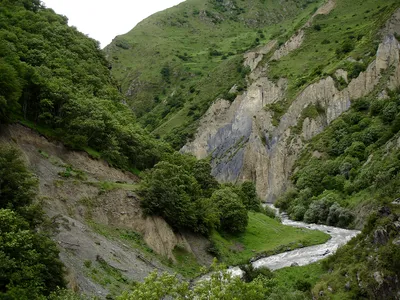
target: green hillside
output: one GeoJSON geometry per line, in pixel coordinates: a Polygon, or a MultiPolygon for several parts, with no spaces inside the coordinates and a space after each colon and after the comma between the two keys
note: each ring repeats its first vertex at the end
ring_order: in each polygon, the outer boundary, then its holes
{"type": "Polygon", "coordinates": [[[234,95],[228,95],[228,92],[235,83],[239,92],[246,86],[244,78],[248,71],[242,66],[243,52],[277,38],[280,44],[284,43],[300,26],[304,24],[322,2],[313,0],[289,0],[285,1],[269,0],[265,1],[255,0],[243,1],[189,0],[175,7],[153,15],[140,23],[128,33],[117,37],[105,50],[112,65],[112,73],[120,83],[122,90],[128,97],[129,103],[143,126],[166,139],[178,148],[195,132],[197,121],[216,98],[222,96],[233,99],[234,95]]]}
{"type": "Polygon", "coordinates": [[[362,227],[368,214],[383,205],[387,205],[400,195],[400,184],[399,180],[400,160],[397,142],[400,128],[400,99],[398,91],[391,93],[390,98],[385,100],[379,100],[374,93],[366,98],[357,100],[349,111],[337,119],[322,133],[316,136],[308,146],[304,149],[303,154],[297,162],[297,168],[292,178],[295,188],[290,190],[278,200],[277,205],[288,211],[291,217],[297,220],[316,223],[326,223],[330,225],[347,226],[355,219],[355,225],[362,227]],[[317,157],[312,153],[319,153],[317,157]]]}
{"type": "MultiPolygon", "coordinates": [[[[143,21],[129,33],[118,37],[102,52],[98,43],[67,25],[67,18],[56,14],[37,0],[0,0],[0,299],[81,299],[80,295],[59,288],[66,288],[65,275],[57,248],[75,250],[54,243],[51,239],[62,210],[51,220],[41,211],[41,205],[57,199],[39,194],[43,186],[56,191],[68,179],[74,188],[68,191],[72,197],[82,184],[101,195],[112,190],[119,191],[128,204],[134,204],[135,215],[127,214],[118,200],[110,196],[106,205],[128,223],[139,215],[146,222],[153,217],[171,232],[172,256],[161,261],[184,276],[194,277],[201,271],[196,251],[210,259],[210,254],[229,264],[247,263],[254,255],[266,255],[325,242],[329,237],[324,233],[282,225],[267,209],[263,209],[254,182],[220,184],[212,175],[210,162],[176,152],[196,130],[198,121],[213,101],[220,96],[230,100],[246,89],[249,69],[243,67],[243,53],[276,39],[281,46],[308,21],[324,0],[189,0],[173,8],[156,14],[143,21]],[[32,128],[47,138],[46,143],[68,155],[69,149],[85,151],[97,162],[136,173],[131,181],[89,181],[84,172],[69,165],[55,165],[53,158],[40,149],[38,155],[48,158],[31,174],[17,148],[22,146],[11,136],[10,123],[19,123],[32,128]],[[54,167],[54,186],[45,180],[47,161],[54,167]],[[196,238],[198,249],[192,253],[185,239],[186,235],[196,238]],[[64,143],[68,148],[59,147],[54,141],[64,143]],[[236,91],[228,92],[235,84],[236,91]]],[[[150,275],[143,283],[130,281],[120,274],[127,272],[107,264],[98,253],[93,253],[107,275],[107,281],[95,276],[105,289],[112,280],[115,290],[106,299],[122,294],[118,299],[161,299],[166,296],[178,299],[394,299],[399,296],[400,265],[400,187],[400,90],[382,92],[391,70],[382,73],[381,82],[371,94],[352,103],[349,109],[307,143],[296,163],[290,181],[292,187],[276,203],[293,219],[342,227],[363,228],[363,232],[335,254],[317,264],[301,267],[294,266],[274,273],[266,269],[254,270],[251,265],[240,266],[245,272],[243,280],[230,278],[216,263],[207,271],[216,270],[209,281],[188,282],[176,275],[150,275]]],[[[350,78],[356,77],[372,61],[380,38],[379,30],[400,4],[395,0],[337,0],[331,14],[316,17],[310,25],[304,28],[305,38],[302,46],[280,60],[269,62],[268,76],[273,80],[283,77],[288,79],[288,93],[286,99],[265,108],[274,110],[275,125],[297,94],[312,82],[332,74],[338,67],[347,70],[350,78]]],[[[76,227],[92,226],[97,232],[118,242],[136,244],[134,255],[146,262],[140,251],[145,251],[149,258],[159,258],[139,233],[101,223],[89,217],[76,227]]],[[[300,122],[290,133],[297,134],[306,116],[312,117],[321,114],[318,105],[308,105],[301,113],[300,122]]],[[[88,217],[95,202],[87,197],[77,201],[86,204],[88,217]]],[[[84,273],[69,278],[78,287],[84,273]]],[[[335,77],[337,87],[342,90],[348,83],[335,77]]],[[[90,270],[92,262],[87,260],[84,265],[90,270]]],[[[111,252],[117,262],[119,251],[111,252]]],[[[95,247],[104,245],[98,241],[95,247]]]]}
{"type": "Polygon", "coordinates": [[[109,65],[99,47],[98,42],[89,38],[72,27],[67,26],[67,18],[56,14],[50,9],[43,7],[39,1],[12,1],[2,0],[0,10],[0,122],[8,122],[17,120],[40,131],[48,136],[56,137],[72,148],[86,150],[93,156],[106,158],[110,163],[125,169],[143,169],[153,166],[169,147],[156,141],[137,125],[135,117],[129,108],[122,104],[123,97],[119,92],[109,70],[109,65]]]}

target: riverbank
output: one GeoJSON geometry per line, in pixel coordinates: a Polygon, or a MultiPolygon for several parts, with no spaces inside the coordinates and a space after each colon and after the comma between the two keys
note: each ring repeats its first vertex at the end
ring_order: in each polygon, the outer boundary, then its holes
{"type": "MultiPolygon", "coordinates": [[[[329,226],[314,224],[308,224],[303,222],[293,221],[288,218],[287,214],[278,212],[280,211],[271,204],[270,207],[276,211],[280,218],[283,225],[286,225],[298,228],[302,228],[321,231],[330,235],[332,237],[328,241],[322,244],[297,249],[258,259],[252,262],[252,265],[255,269],[265,267],[271,270],[275,270],[291,266],[304,266],[316,262],[325,258],[326,257],[335,253],[339,247],[344,245],[361,232],[356,230],[351,230],[329,226]]],[[[238,267],[230,267],[229,272],[234,276],[243,276],[243,271],[238,267]]]]}

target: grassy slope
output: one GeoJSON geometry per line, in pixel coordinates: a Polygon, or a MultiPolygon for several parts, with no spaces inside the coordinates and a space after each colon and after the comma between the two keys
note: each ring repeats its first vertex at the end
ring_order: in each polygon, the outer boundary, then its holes
{"type": "Polygon", "coordinates": [[[262,45],[274,38],[279,38],[282,42],[290,36],[296,28],[303,24],[322,1],[309,1],[305,0],[295,1],[289,0],[282,4],[278,0],[258,1],[233,1],[238,9],[216,7],[214,1],[190,0],[168,10],[158,13],[143,21],[127,34],[117,37],[106,49],[113,66],[113,74],[121,82],[123,92],[127,91],[133,80],[140,85],[130,103],[144,125],[164,137],[175,128],[195,122],[218,96],[227,91],[235,84],[244,84],[242,75],[237,69],[241,62],[244,51],[257,45],[256,37],[262,45]],[[169,106],[171,92],[182,97],[181,104],[173,107],[169,106]],[[170,70],[170,83],[164,81],[159,71],[167,65],[170,70]],[[209,56],[210,50],[217,50],[221,55],[209,56]],[[194,112],[188,116],[189,108],[194,112]]]}
{"type": "Polygon", "coordinates": [[[283,225],[276,220],[268,217],[260,213],[249,212],[249,223],[246,232],[240,235],[235,235],[221,234],[214,232],[212,236],[212,240],[215,246],[218,250],[220,254],[220,259],[227,264],[232,265],[247,263],[250,258],[262,253],[272,254],[290,249],[298,248],[300,244],[307,246],[326,242],[330,238],[327,234],[317,231],[291,227],[283,225]]]}
{"type": "Polygon", "coordinates": [[[333,74],[337,68],[342,68],[352,73],[356,64],[363,70],[374,58],[380,39],[377,34],[381,27],[391,15],[399,2],[395,0],[390,0],[383,2],[378,2],[374,0],[357,0],[353,1],[337,0],[335,8],[330,14],[317,16],[310,28],[306,29],[306,39],[300,48],[278,61],[271,63],[269,73],[272,78],[287,77],[289,81],[288,101],[283,105],[287,108],[291,101],[303,88],[312,82],[329,74],[333,74]],[[350,45],[349,52],[341,52],[345,44],[350,45]],[[358,64],[347,60],[349,56],[362,63],[358,64]]]}
{"type": "Polygon", "coordinates": [[[276,284],[276,286],[282,289],[295,290],[299,288],[299,282],[308,282],[312,287],[316,284],[326,272],[322,266],[322,262],[318,262],[304,266],[293,267],[289,267],[277,270],[274,273],[274,277],[276,284]]]}

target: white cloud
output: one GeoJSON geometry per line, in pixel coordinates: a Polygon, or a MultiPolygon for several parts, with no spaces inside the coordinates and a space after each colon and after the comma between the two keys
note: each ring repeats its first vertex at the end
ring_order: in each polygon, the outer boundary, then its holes
{"type": "Polygon", "coordinates": [[[42,0],[46,7],[51,8],[57,13],[67,16],[69,20],[69,25],[77,27],[82,32],[99,41],[100,41],[101,47],[105,47],[117,35],[123,34],[129,31],[139,22],[149,16],[157,12],[176,5],[185,0],[146,0],[142,1],[134,0],[113,0],[111,1],[101,0],[42,0]]]}

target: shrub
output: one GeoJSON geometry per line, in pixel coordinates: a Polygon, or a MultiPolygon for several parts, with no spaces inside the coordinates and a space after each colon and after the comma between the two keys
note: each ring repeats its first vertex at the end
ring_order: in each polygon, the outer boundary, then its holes
{"type": "Polygon", "coordinates": [[[249,181],[246,181],[241,184],[240,188],[242,196],[242,201],[245,206],[247,210],[260,211],[260,209],[261,203],[256,191],[256,188],[254,183],[249,181]]]}
{"type": "Polygon", "coordinates": [[[194,206],[194,200],[200,195],[199,186],[194,177],[187,173],[184,168],[167,162],[160,162],[151,170],[147,172],[144,176],[141,187],[139,192],[142,197],[141,206],[145,214],[162,216],[173,228],[189,228],[193,229],[196,222],[196,218],[194,206]]]}
{"type": "Polygon", "coordinates": [[[382,120],[386,123],[391,123],[395,118],[398,112],[397,106],[395,102],[388,102],[384,107],[382,111],[382,120]]]}
{"type": "Polygon", "coordinates": [[[311,286],[312,286],[310,282],[306,280],[302,279],[297,279],[294,285],[295,289],[299,290],[303,292],[307,292],[311,290],[311,286]]]}
{"type": "Polygon", "coordinates": [[[301,205],[295,205],[291,211],[290,217],[294,220],[298,221],[302,221],[307,210],[307,208],[305,206],[301,205]]]}
{"type": "Polygon", "coordinates": [[[247,226],[248,222],[248,214],[246,208],[242,202],[237,194],[229,187],[225,187],[214,192],[211,198],[211,201],[217,204],[220,212],[220,225],[222,230],[233,233],[244,232],[247,226]]]}
{"type": "Polygon", "coordinates": [[[345,154],[358,159],[361,161],[365,159],[365,147],[364,143],[360,142],[353,142],[350,147],[349,147],[345,150],[345,154]]]}

